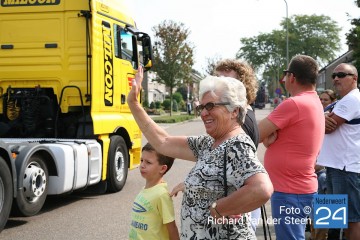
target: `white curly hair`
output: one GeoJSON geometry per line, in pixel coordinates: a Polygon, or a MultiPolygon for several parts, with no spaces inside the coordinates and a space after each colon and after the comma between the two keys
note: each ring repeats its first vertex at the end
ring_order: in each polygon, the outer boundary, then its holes
{"type": "Polygon", "coordinates": [[[221,76],[218,77],[214,76],[208,76],[200,81],[199,92],[199,98],[201,101],[205,93],[209,93],[215,97],[219,97],[221,102],[228,102],[231,104],[226,106],[229,112],[232,112],[234,109],[239,108],[239,112],[238,119],[239,124],[243,124],[247,110],[247,104],[246,91],[245,87],[242,82],[234,78],[221,76]]]}

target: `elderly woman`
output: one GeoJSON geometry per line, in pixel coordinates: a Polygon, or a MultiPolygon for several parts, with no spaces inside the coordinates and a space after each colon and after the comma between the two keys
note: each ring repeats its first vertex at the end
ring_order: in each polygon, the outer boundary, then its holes
{"type": "Polygon", "coordinates": [[[251,227],[247,213],[259,207],[269,199],[273,190],[272,185],[264,168],[256,156],[256,148],[251,140],[244,132],[241,127],[246,113],[246,92],[242,83],[235,79],[227,77],[216,77],[210,76],[200,81],[200,105],[196,108],[199,112],[207,133],[206,135],[190,137],[184,136],[171,136],[154,122],[146,113],[137,100],[143,76],[143,71],[140,67],[128,97],[128,104],[137,122],[148,141],[153,145],[156,150],[165,155],[180,159],[195,161],[195,165],[188,175],[185,181],[185,190],[182,203],[181,216],[181,239],[256,239],[255,234],[251,227]]]}

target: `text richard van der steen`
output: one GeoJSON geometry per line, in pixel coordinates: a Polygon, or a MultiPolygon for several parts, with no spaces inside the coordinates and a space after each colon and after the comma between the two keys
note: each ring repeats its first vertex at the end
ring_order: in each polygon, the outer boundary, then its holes
{"type": "MultiPolygon", "coordinates": [[[[275,225],[280,223],[287,224],[306,224],[309,220],[314,222],[314,228],[348,228],[348,199],[347,195],[341,194],[330,194],[328,195],[315,195],[313,207],[311,206],[305,206],[301,208],[289,206],[279,206],[278,210],[281,217],[275,218],[271,216],[265,220],[267,224],[271,224],[275,225]],[[310,219],[307,217],[310,216],[310,219]]],[[[231,224],[242,223],[248,215],[239,215],[235,217],[222,217],[218,218],[208,217],[208,223],[215,224],[231,224]]],[[[249,220],[256,224],[260,224],[264,221],[261,217],[259,219],[253,218],[249,220]]]]}

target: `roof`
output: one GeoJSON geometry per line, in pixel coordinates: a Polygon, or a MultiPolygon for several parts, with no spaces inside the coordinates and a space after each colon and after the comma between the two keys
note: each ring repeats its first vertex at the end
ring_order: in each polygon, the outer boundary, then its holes
{"type": "Polygon", "coordinates": [[[353,52],[353,50],[350,50],[346,52],[337,58],[321,69],[319,71],[320,73],[324,71],[329,68],[330,68],[334,65],[338,65],[341,61],[341,63],[346,62],[350,62],[354,59],[352,58],[353,52]],[[343,61],[344,57],[346,59],[344,60],[349,60],[347,61],[343,61]]]}

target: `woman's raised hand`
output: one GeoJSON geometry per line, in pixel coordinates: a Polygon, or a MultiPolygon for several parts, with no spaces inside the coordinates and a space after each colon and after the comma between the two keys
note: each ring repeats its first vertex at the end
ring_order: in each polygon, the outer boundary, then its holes
{"type": "Polygon", "coordinates": [[[137,97],[138,97],[141,90],[141,86],[143,79],[143,67],[141,66],[139,66],[138,71],[135,75],[135,79],[132,80],[132,87],[130,92],[129,93],[127,100],[128,104],[130,104],[134,102],[137,102],[137,97]]]}

